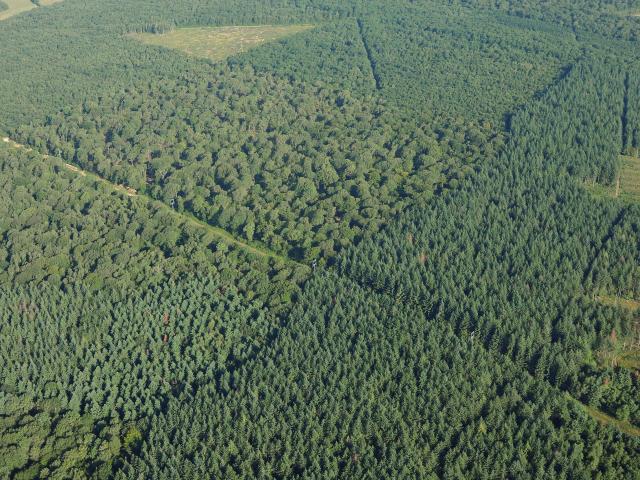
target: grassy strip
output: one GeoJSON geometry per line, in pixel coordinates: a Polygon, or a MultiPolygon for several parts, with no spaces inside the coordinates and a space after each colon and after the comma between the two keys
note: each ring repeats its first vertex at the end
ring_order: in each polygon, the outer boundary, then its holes
{"type": "Polygon", "coordinates": [[[597,301],[605,305],[620,307],[633,311],[640,310],[640,301],[632,299],[628,299],[615,296],[607,295],[601,295],[596,297],[597,301]]]}
{"type": "Polygon", "coordinates": [[[640,350],[633,350],[625,353],[619,357],[618,361],[618,365],[624,368],[631,370],[640,370],[640,350]]]}
{"type": "Polygon", "coordinates": [[[577,400],[574,399],[578,404],[582,406],[586,413],[603,425],[611,426],[628,435],[640,437],[640,429],[629,422],[619,420],[595,408],[583,404],[577,400]]]}
{"type": "Polygon", "coordinates": [[[619,367],[633,371],[640,370],[640,350],[627,344],[628,345],[614,345],[607,348],[604,348],[597,352],[597,361],[600,368],[608,368],[619,367]]]}

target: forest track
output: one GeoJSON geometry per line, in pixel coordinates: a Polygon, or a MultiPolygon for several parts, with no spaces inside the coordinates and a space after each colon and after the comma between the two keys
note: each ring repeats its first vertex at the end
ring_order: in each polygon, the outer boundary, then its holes
{"type": "Polygon", "coordinates": [[[582,403],[573,397],[568,397],[573,400],[590,416],[596,420],[600,424],[613,427],[628,435],[636,437],[640,437],[640,428],[639,428],[632,424],[627,420],[620,420],[609,415],[595,408],[582,403]]]}
{"type": "Polygon", "coordinates": [[[369,45],[364,34],[364,25],[361,19],[357,19],[357,24],[360,38],[367,56],[369,63],[373,79],[377,90],[382,90],[382,82],[380,77],[376,69],[376,63],[374,59],[369,45]]]}
{"type": "MultiPolygon", "coordinates": [[[[283,255],[271,251],[264,247],[249,244],[235,237],[229,232],[221,228],[209,224],[188,213],[180,212],[175,210],[161,201],[139,192],[127,186],[114,183],[90,171],[85,170],[75,165],[64,162],[62,159],[45,154],[40,154],[43,160],[54,162],[65,169],[83,177],[93,180],[106,186],[112,190],[131,198],[138,198],[176,217],[181,219],[184,223],[194,225],[207,230],[226,242],[250,253],[261,257],[270,258],[288,263],[293,263],[308,269],[308,265],[301,263],[283,255]]],[[[3,137],[1,141],[13,148],[21,149],[32,153],[33,149],[24,145],[14,141],[8,137],[3,137]]]]}

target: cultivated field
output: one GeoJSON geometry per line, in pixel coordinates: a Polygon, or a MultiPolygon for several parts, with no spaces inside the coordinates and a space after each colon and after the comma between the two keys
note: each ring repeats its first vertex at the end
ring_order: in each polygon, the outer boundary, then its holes
{"type": "Polygon", "coordinates": [[[281,26],[266,25],[262,26],[241,26],[180,28],[164,34],[153,34],[149,33],[131,34],[132,37],[146,44],[166,47],[179,50],[191,55],[216,61],[222,60],[232,55],[244,52],[259,45],[305,31],[313,27],[309,25],[285,25],[281,26]]]}
{"type": "MultiPolygon", "coordinates": [[[[21,13],[26,12],[33,9],[38,7],[38,5],[30,0],[3,0],[9,8],[1,12],[0,13],[0,20],[4,20],[11,17],[21,13]]],[[[39,5],[43,7],[58,3],[63,0],[39,0],[39,5]]]]}

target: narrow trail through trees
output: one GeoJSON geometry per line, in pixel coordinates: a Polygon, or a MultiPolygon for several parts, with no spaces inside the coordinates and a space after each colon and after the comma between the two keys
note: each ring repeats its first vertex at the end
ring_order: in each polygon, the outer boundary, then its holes
{"type": "Polygon", "coordinates": [[[374,59],[369,45],[364,34],[364,26],[362,20],[358,18],[357,24],[360,37],[368,59],[370,66],[373,79],[377,90],[382,90],[382,84],[381,79],[376,69],[376,63],[374,59]]]}
{"type": "Polygon", "coordinates": [[[621,128],[622,130],[621,135],[622,141],[621,150],[621,154],[625,154],[628,146],[629,141],[627,127],[628,129],[628,120],[629,98],[629,87],[630,89],[629,81],[630,83],[629,73],[627,72],[625,76],[624,85],[623,107],[621,121],[621,128]]]}

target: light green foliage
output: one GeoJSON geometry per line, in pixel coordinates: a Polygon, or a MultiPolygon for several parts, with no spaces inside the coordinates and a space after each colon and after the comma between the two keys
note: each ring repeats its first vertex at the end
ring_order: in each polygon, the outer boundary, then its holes
{"type": "Polygon", "coordinates": [[[79,283],[93,291],[112,286],[124,291],[134,286],[160,285],[169,278],[182,278],[195,272],[219,276],[234,283],[249,296],[269,297],[272,305],[278,306],[277,293],[294,289],[307,272],[302,267],[285,263],[233,243],[226,251],[219,251],[215,246],[220,240],[219,234],[186,217],[177,215],[162,205],[154,205],[143,198],[132,198],[114,191],[113,187],[90,176],[84,177],[68,170],[57,160],[0,145],[0,189],[4,197],[13,199],[0,205],[0,233],[6,240],[0,249],[0,284],[38,284],[42,281],[71,287],[79,283]]]}
{"type": "Polygon", "coordinates": [[[428,198],[436,188],[446,183],[446,171],[464,172],[485,151],[500,143],[490,131],[476,125],[416,123],[404,120],[395,109],[385,107],[383,102],[372,97],[366,102],[340,91],[288,82],[272,77],[259,76],[249,69],[222,69],[215,78],[183,81],[177,83],[153,82],[140,84],[127,92],[97,103],[89,103],[53,118],[43,127],[19,130],[19,137],[40,149],[44,148],[118,183],[125,182],[167,203],[175,201],[179,210],[187,210],[202,219],[246,237],[246,225],[255,224],[253,236],[274,249],[300,258],[306,248],[319,247],[327,257],[367,231],[376,231],[380,223],[414,202],[428,198]],[[152,90],[163,94],[149,98],[145,92],[152,90]],[[137,171],[146,173],[135,183],[137,171]],[[97,131],[89,136],[86,128],[97,131]]]}
{"type": "Polygon", "coordinates": [[[127,451],[132,452],[137,448],[138,448],[143,438],[142,434],[138,428],[133,426],[127,430],[125,435],[123,439],[123,446],[127,451]]]}
{"type": "Polygon", "coordinates": [[[62,1],[63,0],[0,0],[0,21],[5,20],[16,15],[30,11],[37,7],[46,7],[62,1]]]}
{"type": "Polygon", "coordinates": [[[80,415],[61,406],[60,402],[54,399],[35,401],[27,395],[18,396],[8,393],[0,393],[0,405],[2,413],[0,425],[0,477],[8,478],[37,479],[52,473],[57,476],[61,471],[68,478],[85,478],[89,467],[94,474],[104,477],[110,472],[114,461],[120,454],[119,425],[115,423],[109,426],[97,423],[88,415],[80,415]]]}

